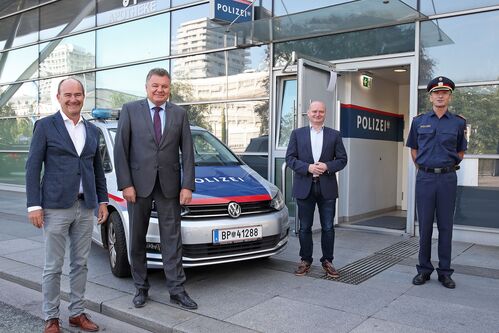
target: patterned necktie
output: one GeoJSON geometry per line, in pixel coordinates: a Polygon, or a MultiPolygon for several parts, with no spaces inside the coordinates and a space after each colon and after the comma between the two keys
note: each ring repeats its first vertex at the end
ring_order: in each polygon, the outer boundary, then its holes
{"type": "Polygon", "coordinates": [[[162,133],[161,128],[161,119],[159,113],[162,109],[161,107],[153,107],[152,109],[155,111],[153,119],[154,127],[155,137],[157,144],[159,144],[161,140],[162,133]]]}

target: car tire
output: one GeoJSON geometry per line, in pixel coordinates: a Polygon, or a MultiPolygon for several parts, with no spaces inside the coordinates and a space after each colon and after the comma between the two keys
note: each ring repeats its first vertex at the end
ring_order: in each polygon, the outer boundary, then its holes
{"type": "Polygon", "coordinates": [[[128,259],[125,231],[122,221],[118,212],[115,211],[110,214],[107,225],[107,233],[108,249],[109,261],[112,273],[117,277],[123,278],[131,276],[130,265],[128,259]]]}

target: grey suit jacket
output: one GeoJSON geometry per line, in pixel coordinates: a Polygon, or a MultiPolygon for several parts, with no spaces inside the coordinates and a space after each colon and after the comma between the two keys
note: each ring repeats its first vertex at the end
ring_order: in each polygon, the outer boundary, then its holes
{"type": "Polygon", "coordinates": [[[87,208],[96,208],[99,202],[108,202],[106,182],[99,150],[99,131],[96,126],[85,120],[86,138],[84,147],[79,157],[59,111],[53,115],[40,119],[35,123],[32,140],[26,165],[26,190],[28,207],[37,206],[44,208],[59,209],[70,208],[77,199],[81,178],[84,194],[84,203],[87,208]],[[40,182],[43,165],[43,180],[40,182]]]}
{"type": "Polygon", "coordinates": [[[147,99],[124,104],[121,110],[117,134],[115,140],[114,157],[118,189],[122,190],[127,187],[134,186],[138,197],[148,197],[152,192],[158,175],[164,197],[171,198],[178,197],[181,188],[195,190],[194,173],[194,160],[193,143],[186,111],[174,104],[167,102],[165,111],[166,119],[161,141],[158,146],[155,139],[153,124],[147,99]],[[180,152],[182,164],[180,163],[180,152]]]}

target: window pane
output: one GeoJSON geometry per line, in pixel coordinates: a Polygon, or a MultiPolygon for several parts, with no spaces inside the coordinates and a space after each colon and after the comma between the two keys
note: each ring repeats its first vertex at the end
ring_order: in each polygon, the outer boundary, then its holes
{"type": "Polygon", "coordinates": [[[169,8],[169,1],[165,0],[157,1],[153,0],[149,1],[140,1],[134,4],[134,0],[129,0],[127,6],[123,5],[128,1],[120,0],[97,0],[97,25],[101,25],[114,23],[150,14],[164,9],[169,8]]]}
{"type": "Polygon", "coordinates": [[[405,24],[396,26],[367,30],[301,40],[279,43],[275,44],[274,61],[276,66],[283,66],[290,57],[292,51],[302,54],[329,61],[334,60],[388,54],[393,53],[410,52],[414,50],[414,24],[405,24]]]}
{"type": "Polygon", "coordinates": [[[281,1],[274,1],[274,16],[281,16],[313,9],[315,9],[351,1],[352,0],[322,0],[306,1],[286,0],[281,1]]]}
{"type": "MultiPolygon", "coordinates": [[[[497,107],[499,104],[499,85],[489,85],[491,86],[468,87],[458,87],[453,93],[452,101],[449,110],[466,118],[467,122],[468,148],[466,154],[499,154],[499,111],[497,107]]],[[[428,99],[428,95],[426,91],[421,90],[419,93],[419,100],[420,112],[424,112],[432,108],[428,99]]]]}
{"type": "Polygon", "coordinates": [[[224,46],[223,34],[219,33],[207,33],[207,29],[212,27],[219,26],[215,23],[211,22],[208,17],[210,9],[208,4],[203,4],[205,5],[196,6],[174,11],[172,13],[172,54],[179,54],[216,48],[224,46]]]}
{"type": "Polygon", "coordinates": [[[49,76],[59,74],[63,74],[95,68],[95,32],[91,32],[65,38],[60,40],[56,40],[46,43],[40,45],[41,54],[39,59],[40,63],[40,77],[49,76]],[[45,53],[49,54],[43,59],[45,53]]]}
{"type": "Polygon", "coordinates": [[[297,96],[297,82],[296,78],[291,80],[286,80],[282,81],[283,86],[279,88],[282,89],[282,97],[279,102],[278,111],[278,117],[279,121],[278,125],[279,127],[277,131],[278,135],[277,140],[277,148],[287,148],[291,132],[295,127],[295,119],[297,96]]]}
{"type": "Polygon", "coordinates": [[[0,49],[5,49],[18,46],[29,43],[34,42],[38,40],[38,9],[37,9],[26,12],[0,20],[0,49]]]}
{"type": "Polygon", "coordinates": [[[420,61],[420,84],[425,84],[436,75],[444,75],[450,78],[455,82],[466,82],[496,80],[499,76],[499,62],[496,57],[499,52],[499,36],[496,23],[499,19],[499,11],[469,15],[424,22],[421,25],[421,43],[422,47],[420,61]],[[436,30],[437,23],[441,30],[436,30]]]}
{"type": "Polygon", "coordinates": [[[228,98],[242,98],[265,97],[269,95],[269,50],[267,45],[260,47],[254,47],[246,49],[228,51],[229,74],[228,81],[228,98]]]}
{"type": "Polygon", "coordinates": [[[95,26],[95,0],[82,0],[78,1],[70,0],[61,0],[45,6],[40,7],[40,39],[45,39],[63,35],[85,29],[91,28],[95,26]]]}
{"type": "Polygon", "coordinates": [[[150,69],[159,67],[168,69],[169,61],[161,61],[133,66],[129,66],[110,70],[100,71],[96,73],[96,106],[100,108],[121,108],[124,103],[140,99],[146,97],[145,86],[146,76],[150,69]]]}
{"type": "Polygon", "coordinates": [[[215,101],[226,99],[265,97],[269,96],[269,73],[268,46],[258,47],[191,56],[172,60],[172,101],[180,103],[184,102],[215,101]],[[229,75],[225,77],[226,65],[227,58],[229,75]],[[227,90],[227,82],[229,85],[227,90]]]}
{"type": "MultiPolygon", "coordinates": [[[[39,96],[40,94],[39,111],[41,117],[46,116],[54,113],[61,108],[60,107],[56,97],[58,84],[64,78],[52,78],[54,79],[39,80],[39,96]]],[[[85,89],[85,99],[82,111],[83,116],[90,119],[91,111],[95,106],[95,73],[86,73],[84,74],[73,75],[81,81],[85,89]]]]}
{"type": "Polygon", "coordinates": [[[34,45],[31,46],[6,52],[0,54],[0,59],[5,62],[3,69],[0,73],[0,83],[10,82],[32,78],[36,78],[38,74],[38,46],[34,45]]]}
{"type": "Polygon", "coordinates": [[[24,9],[30,8],[30,7],[38,5],[39,1],[37,0],[11,0],[9,1],[2,1],[0,7],[0,17],[8,15],[24,9]]]}
{"type": "Polygon", "coordinates": [[[37,114],[38,100],[38,82],[34,81],[32,82],[26,82],[26,83],[0,87],[0,117],[26,116],[37,114]]]}
{"type": "Polygon", "coordinates": [[[458,188],[456,201],[455,224],[476,227],[499,228],[499,221],[497,217],[499,216],[499,184],[499,159],[480,159],[476,158],[470,159],[465,158],[461,164],[462,168],[458,172],[458,180],[459,184],[458,188]]]}
{"type": "Polygon", "coordinates": [[[431,15],[463,10],[470,9],[479,8],[488,6],[499,5],[499,0],[484,0],[462,1],[434,0],[420,0],[420,10],[423,14],[427,15],[431,15]]]}
{"type": "Polygon", "coordinates": [[[163,56],[169,55],[169,13],[163,14],[103,29],[97,31],[97,66],[99,67],[136,61],[140,61],[163,56]]]}
{"type": "MultiPolygon", "coordinates": [[[[17,151],[13,152],[0,152],[0,183],[16,185],[25,185],[25,166],[28,154],[27,152],[20,152],[17,151]]],[[[1,119],[0,121],[0,131],[2,131],[3,124],[1,119]]]]}

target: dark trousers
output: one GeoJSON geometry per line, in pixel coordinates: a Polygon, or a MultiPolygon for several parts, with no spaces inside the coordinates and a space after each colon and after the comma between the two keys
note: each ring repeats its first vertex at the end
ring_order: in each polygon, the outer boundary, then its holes
{"type": "Polygon", "coordinates": [[[299,240],[300,244],[300,255],[301,259],[309,263],[313,262],[313,251],[312,228],[314,217],[314,211],[317,204],[319,210],[321,227],[321,240],[322,254],[321,263],[325,260],[332,262],[333,258],[335,233],[334,228],[334,220],[336,199],[326,199],[321,195],[320,183],[313,183],[310,193],[306,199],[297,199],[299,220],[300,220],[299,240]]]}
{"type": "Polygon", "coordinates": [[[457,176],[455,172],[445,173],[441,174],[429,173],[419,170],[417,175],[416,184],[416,199],[419,228],[420,243],[418,272],[423,273],[429,273],[433,272],[434,268],[431,262],[431,254],[433,223],[435,216],[437,220],[437,227],[439,232],[438,247],[439,266],[436,271],[439,276],[444,275],[450,276],[454,270],[450,268],[451,262],[453,222],[457,188],[457,176]]]}
{"type": "Polygon", "coordinates": [[[182,247],[179,198],[165,198],[162,193],[160,184],[157,178],[153,192],[147,197],[137,197],[135,204],[131,204],[130,215],[130,251],[132,276],[137,289],[141,289],[148,290],[150,286],[148,281],[147,272],[146,247],[146,237],[151,213],[152,201],[155,200],[159,223],[160,241],[163,264],[167,287],[171,295],[174,295],[184,291],[183,283],[185,282],[185,276],[182,264],[182,247]]]}

